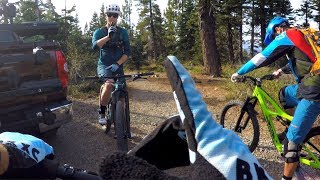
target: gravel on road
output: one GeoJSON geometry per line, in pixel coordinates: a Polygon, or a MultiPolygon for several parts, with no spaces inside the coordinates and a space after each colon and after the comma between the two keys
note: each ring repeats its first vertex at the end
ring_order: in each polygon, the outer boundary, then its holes
{"type": "MultiPolygon", "coordinates": [[[[98,97],[94,98],[80,99],[73,99],[74,105],[73,107],[74,115],[73,121],[62,126],[58,131],[56,135],[46,139],[47,142],[53,146],[55,150],[56,158],[62,163],[66,163],[75,167],[97,172],[102,158],[108,153],[116,152],[116,144],[112,134],[105,134],[103,128],[97,122],[98,97]]],[[[177,114],[177,109],[173,97],[170,84],[164,76],[153,77],[146,80],[128,81],[131,117],[131,125],[134,136],[129,145],[130,149],[138,143],[159,124],[170,116],[177,114]]],[[[267,125],[259,119],[261,135],[259,145],[255,151],[254,154],[262,165],[273,178],[277,179],[281,179],[283,166],[283,161],[273,145],[267,130],[267,125]]],[[[208,80],[209,77],[203,81],[197,80],[196,86],[203,95],[204,100],[207,104],[209,109],[215,116],[219,114],[226,102],[225,94],[227,90],[223,88],[224,79],[220,79],[208,80]]],[[[178,175],[184,174],[181,168],[177,171],[171,169],[167,172],[178,175]]],[[[313,172],[319,174],[320,170],[313,172]]]]}

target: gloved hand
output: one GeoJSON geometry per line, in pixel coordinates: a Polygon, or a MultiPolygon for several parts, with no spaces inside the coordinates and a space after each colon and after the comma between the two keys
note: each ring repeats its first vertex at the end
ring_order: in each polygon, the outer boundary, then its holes
{"type": "Polygon", "coordinates": [[[282,74],[282,72],[283,72],[281,68],[277,70],[272,73],[272,76],[273,74],[275,78],[279,78],[282,74]]]}
{"type": "Polygon", "coordinates": [[[120,66],[116,63],[115,63],[111,65],[106,68],[109,69],[113,72],[117,71],[119,67],[120,66]]]}
{"type": "Polygon", "coordinates": [[[108,29],[108,35],[111,39],[111,37],[117,30],[116,26],[110,26],[108,29]]]}
{"type": "MultiPolygon", "coordinates": [[[[24,175],[31,174],[27,172],[33,168],[37,169],[40,168],[40,164],[38,167],[38,164],[47,158],[52,159],[54,155],[52,147],[42,140],[30,135],[13,132],[5,132],[0,134],[1,145],[1,155],[5,150],[9,153],[10,162],[8,168],[4,172],[6,173],[5,176],[12,177],[16,177],[21,176],[27,177],[24,175]],[[17,174],[18,171],[21,174],[17,174]],[[24,171],[22,170],[27,169],[24,171]]],[[[2,170],[1,174],[3,173],[2,170]]]]}
{"type": "Polygon", "coordinates": [[[234,73],[233,75],[232,73],[231,80],[233,82],[237,82],[237,79],[240,75],[238,73],[234,73]]]}

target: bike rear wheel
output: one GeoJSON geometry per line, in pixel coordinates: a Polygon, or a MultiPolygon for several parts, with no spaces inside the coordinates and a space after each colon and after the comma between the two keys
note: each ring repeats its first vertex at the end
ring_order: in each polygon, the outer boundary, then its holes
{"type": "Polygon", "coordinates": [[[127,152],[128,150],[128,140],[126,134],[125,135],[126,129],[125,131],[127,124],[126,126],[126,121],[125,106],[124,106],[122,101],[118,101],[116,105],[115,122],[115,130],[117,138],[117,146],[119,151],[122,151],[127,152]]]}
{"type": "Polygon", "coordinates": [[[311,129],[309,133],[307,135],[304,141],[304,146],[301,151],[301,156],[304,160],[305,159],[311,163],[311,166],[316,168],[320,169],[320,162],[317,163],[316,161],[320,161],[320,128],[319,126],[311,129]],[[316,160],[310,156],[306,150],[306,148],[310,151],[311,151],[313,155],[317,158],[316,160]]]}
{"type": "Polygon", "coordinates": [[[220,116],[220,123],[225,129],[229,129],[236,132],[237,134],[242,140],[249,148],[249,149],[252,153],[256,148],[258,144],[259,140],[260,133],[259,126],[253,107],[249,107],[245,108],[247,109],[244,113],[242,119],[241,117],[239,124],[239,126],[236,130],[236,125],[241,113],[242,107],[244,103],[240,101],[232,101],[228,103],[227,104],[223,109],[220,116]]]}

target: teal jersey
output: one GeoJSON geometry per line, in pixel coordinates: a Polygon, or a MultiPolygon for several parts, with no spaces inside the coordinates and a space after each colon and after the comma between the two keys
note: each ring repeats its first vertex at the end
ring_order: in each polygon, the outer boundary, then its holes
{"type": "Polygon", "coordinates": [[[117,62],[123,55],[127,55],[128,57],[131,55],[131,51],[128,33],[126,29],[117,26],[117,30],[109,41],[105,43],[101,49],[97,46],[97,41],[102,38],[108,35],[108,29],[105,27],[100,28],[96,30],[93,34],[92,41],[92,48],[95,50],[99,50],[100,54],[99,56],[98,65],[103,65],[108,66],[112,64],[117,62]]]}

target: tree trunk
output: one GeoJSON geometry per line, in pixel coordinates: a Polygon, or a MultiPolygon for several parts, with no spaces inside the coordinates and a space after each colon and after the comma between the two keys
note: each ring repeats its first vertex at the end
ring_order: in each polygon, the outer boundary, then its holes
{"type": "Polygon", "coordinates": [[[233,42],[232,27],[231,23],[229,21],[227,24],[227,38],[228,44],[229,54],[228,52],[229,56],[229,63],[230,61],[233,65],[235,62],[234,53],[233,42]]]}
{"type": "Polygon", "coordinates": [[[263,0],[260,3],[260,7],[259,9],[261,14],[260,15],[260,24],[261,30],[260,28],[261,36],[261,42],[263,49],[265,46],[263,42],[264,42],[264,40],[266,33],[266,27],[267,27],[266,23],[267,25],[266,20],[266,16],[263,15],[267,14],[266,9],[265,11],[266,2],[263,0]]]}
{"type": "Polygon", "coordinates": [[[155,38],[155,30],[154,23],[153,18],[154,20],[153,13],[152,0],[149,0],[149,5],[150,21],[151,37],[152,45],[151,45],[154,61],[157,57],[156,45],[155,38]]]}
{"type": "Polygon", "coordinates": [[[242,24],[243,20],[242,22],[243,17],[242,19],[243,15],[243,11],[241,7],[240,10],[240,17],[241,21],[240,19],[239,30],[239,60],[237,60],[241,63],[244,61],[243,56],[243,40],[242,35],[243,31],[242,24]]]}
{"type": "Polygon", "coordinates": [[[252,17],[251,24],[251,33],[250,48],[250,56],[253,57],[254,55],[254,23],[255,19],[254,16],[255,18],[254,13],[255,1],[253,0],[252,3],[252,15],[251,19],[252,17]]]}
{"type": "Polygon", "coordinates": [[[211,8],[210,0],[201,0],[200,3],[200,10],[199,8],[200,14],[200,34],[202,43],[203,55],[203,59],[206,72],[215,77],[220,77],[221,75],[221,65],[218,51],[216,41],[216,34],[215,36],[216,25],[215,18],[211,8]]]}

